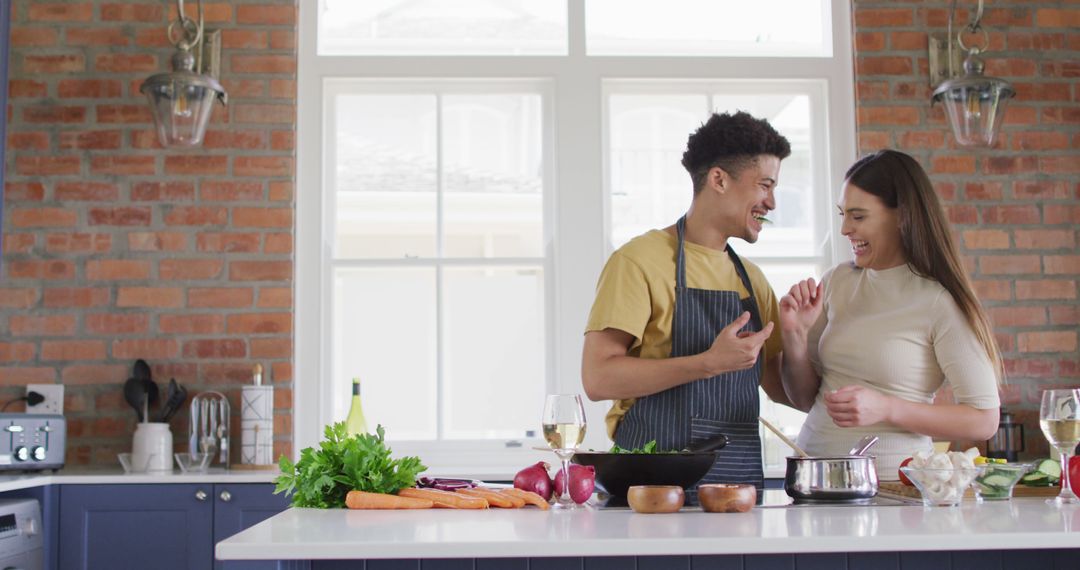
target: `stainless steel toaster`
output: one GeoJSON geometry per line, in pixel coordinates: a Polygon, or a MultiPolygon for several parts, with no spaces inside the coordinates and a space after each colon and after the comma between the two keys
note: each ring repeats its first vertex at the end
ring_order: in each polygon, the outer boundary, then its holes
{"type": "Polygon", "coordinates": [[[20,470],[25,471],[50,469],[55,471],[63,467],[65,462],[66,430],[66,421],[63,415],[12,413],[0,413],[0,471],[20,470]]]}

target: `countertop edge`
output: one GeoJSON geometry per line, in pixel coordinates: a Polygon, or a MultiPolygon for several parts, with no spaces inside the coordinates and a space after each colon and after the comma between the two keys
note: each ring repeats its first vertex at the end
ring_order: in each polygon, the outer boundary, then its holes
{"type": "MultiPolygon", "coordinates": [[[[1074,513],[1056,511],[1038,497],[1002,503],[926,510],[922,505],[837,508],[758,509],[740,514],[683,513],[676,515],[643,515],[619,510],[578,512],[560,520],[565,514],[495,510],[477,514],[449,511],[429,515],[423,512],[359,511],[321,512],[315,509],[290,509],[216,544],[215,553],[218,560],[288,560],[565,557],[871,552],[1067,549],[1080,549],[1080,525],[1073,525],[1074,513]]],[[[1075,518],[1080,522],[1080,509],[1075,510],[1075,518]]]]}
{"type": "Polygon", "coordinates": [[[95,471],[43,474],[0,475],[0,493],[57,484],[194,484],[235,483],[272,483],[279,473],[271,471],[244,471],[213,470],[203,473],[179,473],[181,472],[129,474],[113,471],[95,471]]]}
{"type": "Polygon", "coordinates": [[[858,541],[849,537],[790,537],[782,540],[772,537],[745,537],[705,540],[698,538],[669,538],[644,541],[635,539],[600,539],[562,542],[556,550],[550,542],[515,542],[500,549],[488,544],[462,542],[450,545],[411,544],[407,556],[402,556],[402,545],[381,546],[363,545],[338,546],[321,544],[315,545],[302,555],[296,553],[295,548],[232,544],[227,540],[215,545],[215,558],[219,560],[314,560],[466,558],[501,558],[625,556],[790,554],[858,552],[887,552],[1056,549],[1061,548],[1080,548],[1076,536],[1032,534],[1002,536],[994,534],[975,537],[965,536],[966,541],[957,541],[956,535],[943,535],[933,538],[921,537],[914,547],[908,537],[899,536],[879,537],[859,537],[858,541]]]}

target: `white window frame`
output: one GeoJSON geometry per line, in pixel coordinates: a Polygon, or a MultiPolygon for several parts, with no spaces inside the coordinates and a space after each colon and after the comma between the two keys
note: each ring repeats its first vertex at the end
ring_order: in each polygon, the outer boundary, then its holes
{"type": "MultiPolygon", "coordinates": [[[[332,244],[324,226],[323,172],[330,154],[325,147],[323,83],[328,78],[432,79],[456,81],[530,78],[550,81],[555,96],[544,109],[553,114],[552,165],[555,169],[550,202],[555,218],[545,221],[551,265],[548,317],[548,391],[581,393],[580,372],[583,331],[598,276],[607,255],[608,216],[603,80],[661,80],[710,82],[717,79],[788,80],[820,80],[825,86],[828,161],[823,174],[828,183],[829,209],[837,201],[844,171],[856,157],[855,114],[850,0],[832,0],[833,57],[823,58],[730,57],[590,57],[585,55],[584,0],[569,0],[569,56],[463,56],[457,57],[317,56],[316,43],[318,1],[301,2],[299,36],[296,218],[293,455],[321,440],[326,404],[332,396],[323,381],[330,367],[322,348],[327,345],[328,275],[324,275],[332,244]]],[[[511,449],[499,444],[475,445],[438,443],[434,445],[394,445],[395,454],[418,454],[435,474],[506,477],[536,457],[553,461],[551,454],[532,450],[532,441],[511,449]]],[[[586,412],[590,425],[583,447],[603,448],[608,442],[602,422],[610,402],[587,402],[586,412]]],[[[837,237],[834,216],[826,216],[828,239],[821,253],[831,265],[851,255],[837,237]]]]}

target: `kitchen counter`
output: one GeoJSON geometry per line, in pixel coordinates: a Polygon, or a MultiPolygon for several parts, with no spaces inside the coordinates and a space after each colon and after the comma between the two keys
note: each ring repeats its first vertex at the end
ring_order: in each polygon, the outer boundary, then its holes
{"type": "Polygon", "coordinates": [[[212,469],[202,473],[182,473],[178,471],[158,473],[125,474],[121,469],[101,470],[92,470],[64,469],[57,473],[0,474],[0,492],[4,492],[56,484],[151,484],[174,483],[271,483],[279,473],[275,471],[236,470],[212,469]]]}
{"type": "Polygon", "coordinates": [[[756,508],[744,514],[717,514],[686,510],[676,514],[647,515],[625,510],[540,511],[535,509],[468,511],[442,510],[370,511],[290,509],[217,544],[216,557],[222,560],[330,560],[335,559],[548,557],[826,553],[1080,548],[1080,507],[1053,508],[1037,497],[994,503],[965,502],[961,507],[924,509],[921,505],[900,506],[756,508]]]}

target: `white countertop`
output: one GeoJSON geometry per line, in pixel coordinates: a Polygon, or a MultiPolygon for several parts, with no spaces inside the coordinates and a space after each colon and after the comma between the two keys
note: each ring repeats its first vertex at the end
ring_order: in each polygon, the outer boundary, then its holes
{"type": "Polygon", "coordinates": [[[212,469],[202,473],[182,473],[178,471],[159,473],[126,474],[118,468],[111,470],[90,470],[64,469],[57,473],[39,473],[0,475],[0,492],[29,488],[54,484],[128,484],[237,483],[270,483],[279,473],[274,471],[236,470],[212,469]]]}
{"type": "Polygon", "coordinates": [[[679,555],[780,553],[1065,548],[1080,548],[1080,507],[1055,508],[1047,505],[1041,497],[990,503],[965,502],[961,507],[923,509],[922,505],[902,506],[756,508],[743,514],[718,514],[685,510],[676,514],[648,515],[625,510],[542,511],[534,509],[467,511],[448,510],[372,511],[290,509],[217,544],[216,557],[223,560],[261,559],[266,560],[492,557],[679,555]]]}

